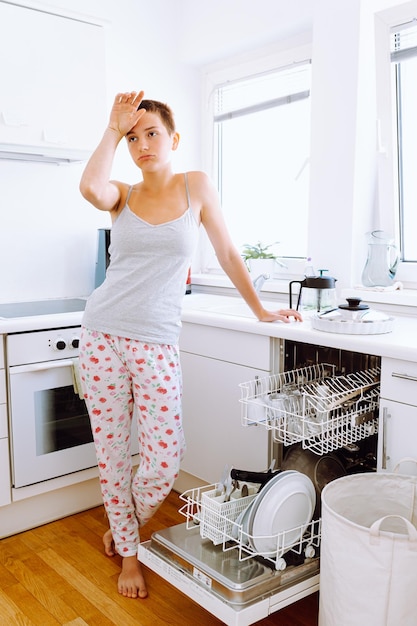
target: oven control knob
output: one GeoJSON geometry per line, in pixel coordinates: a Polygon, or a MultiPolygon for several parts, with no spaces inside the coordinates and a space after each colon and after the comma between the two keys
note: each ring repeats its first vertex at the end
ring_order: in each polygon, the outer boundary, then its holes
{"type": "Polygon", "coordinates": [[[78,337],[73,337],[71,340],[71,347],[75,349],[77,349],[79,346],[79,341],[80,341],[78,337]]]}
{"type": "Polygon", "coordinates": [[[65,350],[65,349],[67,346],[65,340],[61,338],[57,338],[53,343],[53,348],[56,350],[60,351],[65,350]]]}

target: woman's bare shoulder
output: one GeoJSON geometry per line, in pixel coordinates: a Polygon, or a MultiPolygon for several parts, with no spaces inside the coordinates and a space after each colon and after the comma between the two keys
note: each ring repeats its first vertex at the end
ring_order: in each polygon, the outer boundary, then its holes
{"type": "Polygon", "coordinates": [[[196,170],[194,171],[190,171],[186,172],[188,179],[193,182],[203,184],[212,184],[212,183],[209,177],[205,172],[196,170]]]}
{"type": "Polygon", "coordinates": [[[190,188],[201,196],[205,196],[209,193],[212,194],[215,190],[214,184],[210,178],[205,172],[201,171],[188,171],[187,176],[190,188]]]}
{"type": "Polygon", "coordinates": [[[110,183],[114,185],[118,189],[119,195],[119,200],[117,204],[112,211],[117,214],[125,205],[129,190],[131,186],[127,183],[115,180],[111,180],[110,183]]]}

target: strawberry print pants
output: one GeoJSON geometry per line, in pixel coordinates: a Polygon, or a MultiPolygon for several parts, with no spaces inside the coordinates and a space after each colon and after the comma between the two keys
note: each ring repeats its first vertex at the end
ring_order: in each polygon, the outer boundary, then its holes
{"type": "Polygon", "coordinates": [[[102,496],[117,552],[122,556],[136,556],[139,540],[139,528],[149,520],[168,495],[178,474],[180,462],[185,450],[181,413],[182,379],[177,346],[148,343],[115,336],[83,328],[80,341],[79,360],[80,378],[91,423],[99,470],[102,496]],[[134,474],[132,468],[130,446],[132,418],[136,420],[139,443],[139,466],[134,474]]]}

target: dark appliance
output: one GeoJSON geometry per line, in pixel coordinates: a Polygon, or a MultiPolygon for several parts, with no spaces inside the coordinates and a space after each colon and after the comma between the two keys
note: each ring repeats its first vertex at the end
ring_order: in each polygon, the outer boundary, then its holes
{"type": "Polygon", "coordinates": [[[109,248],[111,236],[111,229],[107,228],[98,229],[98,240],[97,255],[95,273],[95,288],[101,285],[105,278],[108,265],[110,261],[109,248]]]}

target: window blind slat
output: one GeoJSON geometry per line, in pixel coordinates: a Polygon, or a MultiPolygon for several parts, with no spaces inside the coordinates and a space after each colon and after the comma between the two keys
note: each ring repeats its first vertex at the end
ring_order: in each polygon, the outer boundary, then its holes
{"type": "Polygon", "coordinates": [[[402,50],[398,50],[394,52],[391,53],[391,62],[396,63],[403,61],[407,59],[412,58],[417,56],[417,46],[415,47],[414,47],[402,50]]]}

